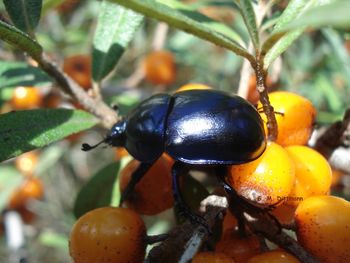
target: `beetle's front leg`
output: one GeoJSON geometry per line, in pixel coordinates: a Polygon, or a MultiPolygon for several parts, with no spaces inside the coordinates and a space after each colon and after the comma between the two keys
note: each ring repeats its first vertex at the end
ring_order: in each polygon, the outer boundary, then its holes
{"type": "Polygon", "coordinates": [[[204,218],[199,215],[192,212],[183,198],[182,194],[181,193],[179,177],[189,171],[188,167],[184,163],[177,161],[173,164],[172,169],[172,183],[175,206],[175,209],[182,215],[192,223],[195,223],[203,225],[206,229],[210,232],[209,226],[208,225],[204,218]]]}
{"type": "Polygon", "coordinates": [[[124,201],[128,199],[132,193],[136,185],[142,178],[147,172],[154,163],[155,162],[147,163],[143,163],[141,162],[139,166],[137,168],[133,173],[129,182],[124,190],[121,194],[119,205],[120,206],[122,205],[124,201]]]}

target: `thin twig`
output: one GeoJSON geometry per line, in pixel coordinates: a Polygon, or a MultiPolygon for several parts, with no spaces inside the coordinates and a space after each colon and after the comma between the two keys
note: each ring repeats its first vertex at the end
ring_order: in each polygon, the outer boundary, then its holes
{"type": "Polygon", "coordinates": [[[98,117],[101,121],[101,123],[105,128],[110,129],[120,118],[115,111],[106,105],[103,101],[100,96],[93,98],[88,95],[81,87],[70,78],[61,71],[56,65],[46,58],[45,54],[42,54],[42,56],[36,60],[41,68],[56,81],[60,89],[68,95],[77,101],[88,111],[98,117]]]}

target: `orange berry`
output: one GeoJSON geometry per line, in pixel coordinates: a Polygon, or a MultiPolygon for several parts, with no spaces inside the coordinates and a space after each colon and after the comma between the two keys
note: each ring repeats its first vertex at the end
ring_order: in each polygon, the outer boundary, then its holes
{"type": "Polygon", "coordinates": [[[70,254],[75,263],[79,263],[126,262],[132,262],[134,263],[143,262],[145,253],[145,244],[144,239],[146,235],[146,230],[145,225],[140,216],[130,209],[126,208],[103,207],[91,211],[85,214],[77,220],[72,229],[70,236],[69,248],[70,254]]]}
{"type": "Polygon", "coordinates": [[[334,186],[338,185],[341,181],[341,179],[344,175],[344,173],[342,171],[335,169],[332,168],[332,186],[334,186]]]}
{"type": "Polygon", "coordinates": [[[129,155],[129,154],[125,148],[123,147],[117,147],[115,151],[115,160],[119,161],[120,159],[129,155]]]}
{"type": "Polygon", "coordinates": [[[296,233],[297,235],[298,241],[303,247],[317,258],[324,263],[344,263],[349,262],[350,254],[350,202],[338,197],[330,196],[314,196],[308,198],[299,204],[295,213],[295,218],[297,229],[296,233]]]}
{"type": "Polygon", "coordinates": [[[215,252],[220,252],[225,254],[229,256],[237,262],[245,262],[251,257],[259,253],[260,253],[260,244],[258,238],[254,235],[247,236],[242,238],[235,229],[227,229],[224,233],[220,240],[216,245],[215,252]]]}
{"type": "Polygon", "coordinates": [[[16,87],[13,92],[12,100],[11,101],[12,107],[16,110],[23,110],[37,108],[41,106],[42,102],[42,96],[38,88],[34,87],[27,87],[19,86],[21,87],[16,87]]]}
{"type": "MultiPolygon", "coordinates": [[[[157,214],[173,206],[174,203],[172,190],[171,169],[173,161],[162,155],[153,165],[137,184],[130,198],[126,202],[127,206],[133,209],[140,214],[149,215],[157,214]]],[[[136,160],[132,160],[127,165],[120,173],[120,188],[122,192],[125,189],[130,179],[133,172],[134,172],[140,163],[136,160]]]]}
{"type": "Polygon", "coordinates": [[[27,208],[28,207],[22,206],[24,207],[18,207],[20,208],[16,209],[20,215],[24,223],[29,224],[33,222],[36,218],[36,214],[32,211],[27,208]]]}
{"type": "Polygon", "coordinates": [[[251,162],[239,165],[233,165],[231,168],[231,172],[228,178],[228,181],[232,187],[236,190],[238,194],[252,201],[262,205],[272,205],[277,203],[283,198],[288,196],[292,190],[295,178],[295,169],[294,164],[285,149],[276,143],[272,142],[269,142],[265,151],[259,158],[251,162]]]}
{"type": "Polygon", "coordinates": [[[185,85],[184,85],[180,87],[180,88],[175,91],[176,92],[184,91],[189,90],[203,90],[212,89],[211,87],[203,84],[194,83],[190,83],[185,85]]]}
{"type": "Polygon", "coordinates": [[[271,214],[276,217],[277,220],[282,224],[286,225],[290,224],[294,222],[294,215],[296,207],[291,206],[286,204],[286,202],[284,202],[284,203],[278,206],[271,211],[271,214]]]}
{"type": "Polygon", "coordinates": [[[174,56],[171,52],[167,51],[154,51],[145,57],[143,61],[143,65],[145,74],[145,78],[151,83],[156,84],[168,85],[174,82],[176,77],[175,61],[174,56]]]}
{"type": "MultiPolygon", "coordinates": [[[[260,95],[256,87],[256,75],[254,74],[250,76],[248,83],[248,89],[247,100],[253,104],[254,105],[255,105],[259,102],[260,96],[260,95]]],[[[268,76],[267,75],[266,81],[266,85],[269,91],[271,89],[274,83],[273,83],[272,79],[268,76]]]]}
{"type": "Polygon", "coordinates": [[[43,107],[48,108],[58,108],[61,103],[62,98],[61,97],[58,93],[52,92],[51,92],[45,96],[43,100],[43,107]]]}
{"type": "Polygon", "coordinates": [[[326,159],[319,153],[311,148],[306,146],[294,145],[285,148],[290,156],[294,162],[296,170],[295,171],[295,184],[290,194],[291,199],[286,201],[288,205],[296,206],[303,200],[310,196],[317,195],[324,195],[328,193],[330,189],[332,180],[332,172],[330,167],[326,159]]]}
{"type": "Polygon", "coordinates": [[[275,251],[270,251],[262,253],[251,258],[246,262],[248,263],[300,263],[300,262],[297,258],[290,254],[282,250],[273,250],[275,251]]]}
{"type": "Polygon", "coordinates": [[[31,151],[29,152],[23,153],[22,155],[18,156],[15,160],[15,165],[18,170],[22,173],[27,176],[31,176],[33,173],[35,169],[39,159],[38,154],[36,151],[31,151]]]}
{"type": "MultiPolygon", "coordinates": [[[[303,145],[307,143],[312,131],[312,126],[315,118],[316,112],[315,108],[309,100],[299,95],[289,92],[279,91],[270,93],[269,96],[270,102],[274,109],[278,127],[278,136],[276,142],[282,146],[295,145],[303,145]]],[[[265,114],[261,112],[261,116],[266,124],[267,119],[265,114]]],[[[259,102],[258,107],[260,108],[263,106],[259,102]]]]}
{"type": "Polygon", "coordinates": [[[194,263],[234,263],[235,261],[230,257],[223,253],[215,252],[200,252],[194,256],[191,262],[194,263]]]}
{"type": "Polygon", "coordinates": [[[41,180],[39,178],[33,177],[29,177],[25,179],[25,180],[13,194],[11,195],[8,206],[11,209],[17,209],[27,205],[25,204],[32,199],[40,199],[43,197],[44,191],[44,187],[41,180]]]}
{"type": "Polygon", "coordinates": [[[73,55],[75,56],[68,57],[64,59],[63,67],[63,71],[69,76],[78,84],[86,90],[90,89],[92,85],[91,78],[91,57],[87,55],[73,55]]]}

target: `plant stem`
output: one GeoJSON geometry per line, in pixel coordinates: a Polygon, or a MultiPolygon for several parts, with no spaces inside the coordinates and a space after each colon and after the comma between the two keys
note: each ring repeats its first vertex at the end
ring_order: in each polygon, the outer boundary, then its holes
{"type": "Polygon", "coordinates": [[[42,53],[41,57],[35,59],[38,63],[41,68],[56,81],[62,91],[64,92],[80,103],[85,109],[96,116],[100,119],[102,124],[105,128],[110,129],[120,118],[115,111],[106,105],[100,96],[93,98],[88,95],[82,88],[71,79],[62,72],[57,66],[47,59],[44,53],[42,53]]]}
{"type": "Polygon", "coordinates": [[[252,66],[255,72],[256,76],[257,88],[260,94],[260,100],[262,104],[263,108],[263,110],[267,118],[267,123],[266,123],[268,131],[268,138],[270,141],[274,141],[277,139],[278,131],[277,123],[272,105],[270,103],[268,95],[268,91],[266,85],[266,80],[267,72],[268,71],[264,70],[263,64],[263,60],[259,53],[257,53],[255,63],[252,63],[252,66]]]}

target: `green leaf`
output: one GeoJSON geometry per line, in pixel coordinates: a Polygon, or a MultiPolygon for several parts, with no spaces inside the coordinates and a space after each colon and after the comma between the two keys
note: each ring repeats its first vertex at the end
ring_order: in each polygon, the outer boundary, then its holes
{"type": "Polygon", "coordinates": [[[19,30],[15,27],[4,22],[0,20],[0,39],[21,50],[24,52],[26,52],[36,60],[40,60],[43,50],[41,46],[27,34],[19,30]]]}
{"type": "Polygon", "coordinates": [[[280,29],[289,24],[295,19],[303,14],[308,9],[315,4],[319,4],[319,0],[291,0],[288,5],[281,15],[277,20],[273,30],[269,37],[264,43],[262,47],[262,53],[264,57],[264,68],[267,69],[271,63],[287,49],[303,32],[305,29],[304,27],[295,29],[294,31],[280,32],[280,29]]]}
{"type": "Polygon", "coordinates": [[[349,13],[350,7],[350,1],[336,1],[326,5],[315,7],[310,9],[301,16],[300,16],[292,22],[278,30],[281,31],[287,31],[297,29],[301,27],[311,27],[316,29],[328,26],[347,29],[350,25],[350,17],[349,13]]]}
{"type": "MultiPolygon", "coordinates": [[[[348,93],[350,90],[350,63],[349,65],[350,56],[345,46],[344,45],[344,41],[342,36],[340,32],[330,28],[325,28],[321,30],[322,33],[328,41],[329,42],[332,49],[333,50],[331,54],[332,57],[336,62],[339,66],[339,70],[342,71],[344,77],[347,83],[347,85],[345,85],[345,90],[346,88],[348,93]]],[[[343,97],[343,101],[348,99],[343,97]]]]}
{"type": "Polygon", "coordinates": [[[74,209],[74,214],[76,218],[78,218],[87,212],[96,208],[102,207],[110,205],[112,198],[114,183],[117,178],[117,175],[120,168],[120,163],[116,162],[108,165],[99,171],[94,175],[92,177],[79,192],[75,202],[74,209]]]}
{"type": "Polygon", "coordinates": [[[304,32],[305,28],[302,28],[298,30],[295,30],[286,34],[280,35],[274,35],[278,39],[276,42],[274,38],[269,38],[271,39],[267,40],[272,42],[265,42],[264,45],[264,53],[268,48],[268,51],[265,56],[264,59],[264,69],[267,69],[276,58],[280,56],[283,52],[287,50],[292,43],[304,32]]]}
{"type": "Polygon", "coordinates": [[[262,49],[262,54],[264,57],[264,68],[267,69],[275,59],[283,53],[304,31],[306,28],[305,26],[301,26],[297,27],[292,30],[284,30],[283,28],[289,27],[287,26],[294,22],[293,21],[299,17],[303,17],[307,15],[306,12],[311,8],[325,3],[333,0],[292,0],[277,21],[273,31],[266,41],[264,43],[262,49]]]}
{"type": "Polygon", "coordinates": [[[260,45],[259,34],[257,26],[255,13],[253,7],[251,0],[237,0],[235,1],[239,7],[241,13],[243,17],[243,19],[245,23],[251,38],[252,43],[256,50],[260,49],[260,45]]]}
{"type": "Polygon", "coordinates": [[[19,186],[22,181],[23,177],[13,166],[3,165],[1,166],[0,167],[0,210],[1,212],[5,208],[8,203],[10,197],[14,190],[19,186]]]}
{"type": "Polygon", "coordinates": [[[93,43],[93,51],[92,56],[93,60],[92,67],[92,76],[95,81],[100,81],[113,70],[138,28],[143,20],[143,16],[130,10],[116,4],[104,0],[102,3],[94,38],[93,43]]]}
{"type": "Polygon", "coordinates": [[[171,26],[191,34],[220,46],[224,47],[234,52],[239,55],[248,58],[250,61],[254,59],[241,44],[240,38],[237,33],[236,33],[224,25],[213,20],[197,12],[191,10],[184,5],[177,1],[169,0],[155,1],[157,0],[110,0],[145,15],[167,23],[171,26]]]}
{"type": "Polygon", "coordinates": [[[28,64],[21,62],[4,61],[0,61],[0,88],[12,87],[21,86],[41,86],[49,84],[51,81],[48,75],[39,68],[30,66],[28,64]]]}
{"type": "Polygon", "coordinates": [[[5,7],[11,19],[15,26],[26,33],[31,34],[37,25],[39,21],[41,12],[42,4],[42,0],[23,0],[19,1],[9,0],[4,0],[5,7]]]}
{"type": "Polygon", "coordinates": [[[60,109],[37,109],[39,110],[34,110],[10,112],[5,114],[0,115],[0,161],[3,161],[21,154],[24,152],[45,146],[52,142],[62,139],[71,134],[90,128],[98,123],[98,120],[92,115],[86,112],[78,110],[60,109]]]}

